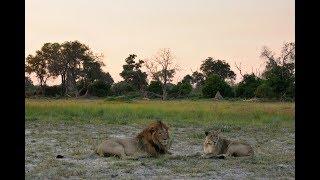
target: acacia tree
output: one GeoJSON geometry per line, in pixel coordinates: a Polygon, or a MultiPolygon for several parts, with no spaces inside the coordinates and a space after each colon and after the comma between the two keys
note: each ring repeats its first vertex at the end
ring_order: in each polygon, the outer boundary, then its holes
{"type": "Polygon", "coordinates": [[[223,97],[233,97],[233,95],[234,95],[231,87],[221,78],[217,75],[215,74],[213,74],[206,78],[205,83],[202,89],[202,92],[205,97],[213,98],[216,94],[219,91],[223,97]]]}
{"type": "Polygon", "coordinates": [[[42,52],[40,51],[36,51],[36,55],[28,55],[26,59],[26,63],[25,70],[28,74],[35,73],[36,76],[38,80],[42,96],[44,94],[46,83],[48,79],[51,75],[49,72],[48,67],[48,63],[46,58],[44,57],[42,52]]]}
{"type": "Polygon", "coordinates": [[[214,74],[218,75],[221,79],[226,80],[226,79],[235,80],[236,76],[236,74],[230,69],[230,65],[226,62],[223,60],[215,60],[211,57],[209,57],[205,60],[204,60],[200,67],[200,69],[204,74],[206,77],[206,78],[214,74]]]}
{"type": "Polygon", "coordinates": [[[292,42],[288,42],[283,45],[281,53],[277,58],[275,53],[266,47],[264,47],[261,53],[261,57],[267,60],[266,64],[266,68],[262,75],[265,79],[268,86],[270,86],[274,93],[278,98],[282,99],[288,96],[294,97],[295,77],[295,43],[292,42]]]}
{"type": "Polygon", "coordinates": [[[201,73],[197,71],[196,71],[192,73],[192,83],[196,85],[197,89],[198,88],[203,85],[204,85],[205,76],[201,73]]]}
{"type": "Polygon", "coordinates": [[[260,81],[262,80],[253,73],[251,74],[245,74],[243,75],[243,79],[238,85],[236,88],[236,95],[237,97],[252,98],[255,96],[255,92],[258,86],[260,86],[262,82],[260,81]]]}
{"type": "Polygon", "coordinates": [[[183,83],[187,83],[192,84],[192,81],[193,79],[191,75],[187,74],[188,75],[185,75],[181,81],[183,83]]]}
{"type": "Polygon", "coordinates": [[[88,59],[88,58],[91,54],[90,50],[88,46],[77,41],[73,41],[73,42],[68,41],[62,44],[62,52],[64,60],[64,64],[66,80],[66,94],[71,96],[78,95],[78,92],[76,86],[76,80],[80,77],[82,64],[84,60],[84,59],[88,59]]]}
{"type": "Polygon", "coordinates": [[[61,76],[61,82],[64,89],[64,95],[78,95],[79,91],[77,90],[76,85],[77,80],[81,80],[84,82],[85,88],[92,83],[97,80],[101,80],[103,83],[112,84],[113,80],[109,73],[105,73],[101,68],[104,65],[101,60],[102,56],[94,55],[87,45],[83,44],[78,41],[68,41],[61,44],[57,43],[46,43],[42,46],[41,50],[37,51],[35,56],[30,55],[27,57],[26,72],[30,73],[34,72],[39,80],[39,83],[43,90],[44,90],[43,86],[45,85],[48,78],[61,76]]]}
{"type": "Polygon", "coordinates": [[[62,47],[61,44],[57,43],[46,43],[42,46],[41,51],[48,64],[48,71],[51,75],[51,76],[55,78],[56,77],[61,76],[61,80],[62,86],[65,90],[65,74],[66,70],[65,65],[65,60],[61,51],[62,47]]]}
{"type": "Polygon", "coordinates": [[[103,65],[100,61],[100,57],[93,54],[87,45],[83,44],[78,41],[68,41],[61,44],[57,43],[45,43],[41,50],[44,54],[48,62],[49,71],[54,77],[61,75],[61,82],[64,89],[64,94],[71,96],[78,96],[79,92],[76,86],[76,80],[84,80],[86,87],[95,79],[99,79],[96,77],[102,75],[102,71],[100,67],[103,65]]]}
{"type": "Polygon", "coordinates": [[[123,70],[120,74],[120,76],[122,76],[125,82],[129,84],[137,90],[140,90],[144,95],[144,91],[147,85],[147,73],[141,71],[142,63],[143,65],[144,61],[140,60],[137,62],[136,63],[134,59],[138,56],[134,54],[130,54],[125,60],[126,64],[124,65],[123,66],[123,70]]]}
{"type": "Polygon", "coordinates": [[[162,49],[160,49],[154,58],[148,61],[146,61],[145,65],[149,72],[149,73],[153,79],[153,80],[161,82],[162,90],[162,99],[165,100],[167,99],[167,86],[172,80],[177,69],[177,67],[174,63],[174,56],[170,49],[166,48],[162,49]]]}
{"type": "Polygon", "coordinates": [[[80,76],[78,80],[78,84],[80,84],[80,89],[78,89],[79,94],[80,93],[85,90],[85,95],[89,95],[90,94],[89,90],[94,88],[90,88],[92,85],[101,84],[101,87],[111,87],[114,81],[110,74],[102,71],[102,66],[105,66],[103,62],[100,60],[103,56],[99,56],[89,55],[91,56],[86,56],[83,60],[82,64],[82,68],[80,70],[80,76]]]}
{"type": "Polygon", "coordinates": [[[192,81],[192,77],[190,75],[186,75],[181,81],[177,83],[178,84],[174,86],[172,90],[175,94],[175,97],[180,98],[180,97],[184,97],[190,94],[192,90],[192,84],[191,86],[192,81]]]}

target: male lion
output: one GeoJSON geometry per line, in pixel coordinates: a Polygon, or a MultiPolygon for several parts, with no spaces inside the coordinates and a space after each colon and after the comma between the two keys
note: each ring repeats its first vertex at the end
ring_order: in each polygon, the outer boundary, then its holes
{"type": "Polygon", "coordinates": [[[100,156],[117,156],[123,158],[134,157],[153,156],[157,156],[161,154],[172,154],[168,150],[170,145],[169,138],[168,126],[160,121],[152,123],[135,137],[131,138],[111,138],[104,141],[96,148],[96,153],[100,156]]]}
{"type": "Polygon", "coordinates": [[[250,156],[254,154],[253,148],[248,144],[246,143],[228,140],[220,136],[220,131],[210,131],[212,132],[205,131],[206,138],[203,144],[204,153],[203,157],[208,158],[214,157],[221,158],[225,158],[228,156],[240,157],[245,156],[250,156]]]}

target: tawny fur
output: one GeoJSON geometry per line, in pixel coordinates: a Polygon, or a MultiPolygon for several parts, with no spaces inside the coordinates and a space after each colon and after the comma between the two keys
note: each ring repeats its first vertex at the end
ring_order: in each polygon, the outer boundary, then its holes
{"type": "Polygon", "coordinates": [[[138,157],[153,156],[157,156],[163,154],[172,154],[168,151],[169,147],[169,138],[168,126],[162,122],[158,121],[151,124],[141,132],[135,137],[129,138],[111,138],[104,141],[96,148],[96,153],[101,156],[118,156],[122,158],[129,157],[138,157]]]}
{"type": "Polygon", "coordinates": [[[205,140],[203,144],[204,153],[204,157],[221,157],[226,158],[224,157],[230,156],[237,157],[250,156],[254,155],[254,152],[252,147],[247,143],[235,141],[232,141],[224,138],[220,136],[220,132],[214,131],[210,132],[206,132],[206,136],[205,140]]]}

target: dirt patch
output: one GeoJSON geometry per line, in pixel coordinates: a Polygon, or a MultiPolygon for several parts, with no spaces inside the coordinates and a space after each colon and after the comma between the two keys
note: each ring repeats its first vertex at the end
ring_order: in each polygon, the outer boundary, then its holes
{"type": "Polygon", "coordinates": [[[92,154],[95,146],[108,136],[119,137],[127,137],[136,135],[144,126],[96,125],[55,123],[26,122],[25,140],[26,146],[25,171],[26,175],[26,179],[39,179],[47,178],[54,179],[56,178],[61,179],[65,178],[72,179],[103,179],[107,178],[128,179],[198,179],[227,178],[231,179],[264,178],[283,178],[294,179],[295,175],[295,141],[294,130],[282,128],[275,130],[271,128],[250,128],[238,130],[232,129],[222,133],[230,139],[244,140],[252,144],[255,150],[255,156],[248,158],[227,158],[226,160],[210,159],[201,159],[197,157],[184,157],[192,154],[202,152],[202,143],[206,127],[192,127],[176,128],[172,127],[172,136],[174,140],[171,151],[175,155],[181,155],[180,158],[170,159],[169,156],[136,160],[124,160],[112,157],[108,158],[102,158],[92,154]],[[57,159],[56,155],[64,155],[63,159],[57,159]]]}

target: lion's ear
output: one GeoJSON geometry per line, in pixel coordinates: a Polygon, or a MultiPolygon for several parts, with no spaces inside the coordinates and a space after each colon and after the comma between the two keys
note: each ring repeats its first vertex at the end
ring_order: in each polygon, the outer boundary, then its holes
{"type": "Polygon", "coordinates": [[[209,132],[207,131],[205,131],[205,135],[208,136],[209,132]]]}

